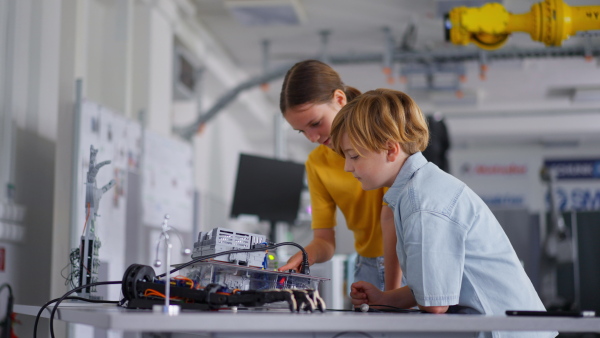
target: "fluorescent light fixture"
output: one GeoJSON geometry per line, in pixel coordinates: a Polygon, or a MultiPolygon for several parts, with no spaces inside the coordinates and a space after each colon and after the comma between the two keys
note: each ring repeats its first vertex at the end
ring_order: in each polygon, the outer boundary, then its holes
{"type": "Polygon", "coordinates": [[[574,93],[572,97],[572,102],[596,102],[600,101],[600,87],[578,87],[580,88],[575,88],[574,93]]]}
{"type": "Polygon", "coordinates": [[[543,147],[548,148],[565,148],[574,147],[572,148],[578,147],[581,143],[579,139],[574,138],[562,139],[554,139],[542,138],[541,140],[540,138],[540,143],[543,147]]]}
{"type": "Polygon", "coordinates": [[[236,20],[243,25],[248,26],[288,25],[299,25],[305,22],[306,17],[303,8],[297,0],[226,0],[225,3],[236,20]]]}

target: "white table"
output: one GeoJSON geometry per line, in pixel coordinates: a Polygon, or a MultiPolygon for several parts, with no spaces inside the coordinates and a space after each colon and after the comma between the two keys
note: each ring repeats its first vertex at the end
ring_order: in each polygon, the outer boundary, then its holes
{"type": "MultiPolygon", "coordinates": [[[[204,334],[211,337],[338,337],[342,338],[361,337],[439,337],[442,332],[444,337],[458,337],[473,336],[473,332],[484,331],[550,331],[555,330],[561,332],[600,332],[600,318],[490,316],[479,315],[404,313],[370,313],[329,311],[324,313],[293,313],[276,310],[252,311],[248,310],[207,312],[183,311],[178,316],[170,316],[154,313],[149,310],[131,310],[105,304],[94,305],[60,306],[55,316],[55,320],[92,326],[98,329],[128,332],[168,332],[175,333],[172,337],[183,337],[192,332],[196,333],[193,337],[204,334]]],[[[39,310],[38,306],[15,305],[14,311],[21,314],[35,316],[39,310]]],[[[43,313],[43,317],[49,318],[51,307],[43,313]]],[[[47,330],[41,326],[38,330],[47,330]]]]}

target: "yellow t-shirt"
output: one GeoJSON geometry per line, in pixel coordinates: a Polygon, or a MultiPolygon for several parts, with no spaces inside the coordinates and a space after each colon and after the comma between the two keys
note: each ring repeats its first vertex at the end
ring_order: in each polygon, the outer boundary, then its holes
{"type": "Polygon", "coordinates": [[[326,146],[320,145],[310,153],[306,162],[306,170],[312,210],[312,229],[332,228],[336,225],[335,214],[337,205],[345,217],[348,228],[353,232],[355,241],[355,248],[358,254],[364,257],[377,257],[383,255],[383,245],[380,220],[381,209],[383,204],[383,196],[387,188],[382,188],[367,191],[363,190],[360,182],[350,173],[344,171],[344,158],[326,146]]]}

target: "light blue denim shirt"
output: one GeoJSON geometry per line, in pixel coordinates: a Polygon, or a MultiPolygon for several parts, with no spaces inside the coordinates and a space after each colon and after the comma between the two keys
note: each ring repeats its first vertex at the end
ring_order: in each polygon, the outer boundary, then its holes
{"type": "MultiPolygon", "coordinates": [[[[397,237],[397,253],[402,270],[417,302],[424,306],[452,306],[449,312],[498,315],[505,315],[505,310],[546,310],[541,301],[501,226],[487,206],[474,192],[458,179],[444,172],[418,152],[408,158],[391,187],[383,198],[393,210],[397,237]]],[[[490,332],[479,335],[493,337],[555,337],[557,332],[490,332]]]]}

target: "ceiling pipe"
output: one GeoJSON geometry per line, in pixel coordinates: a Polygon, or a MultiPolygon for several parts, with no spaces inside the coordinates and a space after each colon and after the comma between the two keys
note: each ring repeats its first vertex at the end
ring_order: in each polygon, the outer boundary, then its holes
{"type": "Polygon", "coordinates": [[[329,30],[323,30],[319,32],[321,39],[321,41],[320,50],[318,59],[323,62],[326,63],[330,63],[329,58],[328,60],[329,55],[328,53],[329,41],[329,37],[331,33],[329,30]]]}
{"type": "MultiPolygon", "coordinates": [[[[209,110],[198,116],[197,120],[188,126],[182,127],[174,127],[173,131],[189,141],[198,130],[202,126],[236,98],[243,91],[284,76],[294,63],[288,63],[280,66],[258,76],[249,79],[239,84],[221,96],[209,110]]],[[[504,60],[518,58],[541,58],[564,57],[600,57],[600,46],[594,47],[588,45],[579,47],[565,47],[525,49],[504,49],[485,52],[487,62],[495,60],[504,60]]],[[[424,62],[435,62],[439,63],[463,61],[479,61],[481,57],[480,50],[468,50],[462,48],[458,49],[431,51],[402,51],[394,53],[393,61],[399,63],[424,62]]],[[[361,55],[327,55],[327,63],[332,65],[341,64],[368,63],[383,63],[384,55],[380,53],[366,53],[361,55]]],[[[323,57],[325,53],[321,53],[320,57],[323,57]]]]}
{"type": "MultiPolygon", "coordinates": [[[[268,71],[270,62],[270,40],[266,39],[262,41],[263,64],[263,72],[265,73],[268,71]]],[[[269,88],[269,84],[270,83],[266,82],[260,84],[262,90],[266,92],[269,88]]]]}
{"type": "Polygon", "coordinates": [[[212,107],[203,114],[199,115],[195,122],[185,127],[174,127],[173,131],[185,139],[190,140],[197,131],[207,122],[211,119],[222,109],[235,100],[235,99],[241,92],[271,81],[283,76],[293,64],[286,64],[271,70],[261,75],[252,78],[235,86],[219,98],[212,107]]]}
{"type": "Polygon", "coordinates": [[[385,51],[383,55],[383,72],[386,77],[388,84],[393,84],[394,80],[392,73],[393,73],[393,58],[395,50],[395,42],[393,36],[389,27],[384,27],[383,30],[385,37],[385,51]]]}

